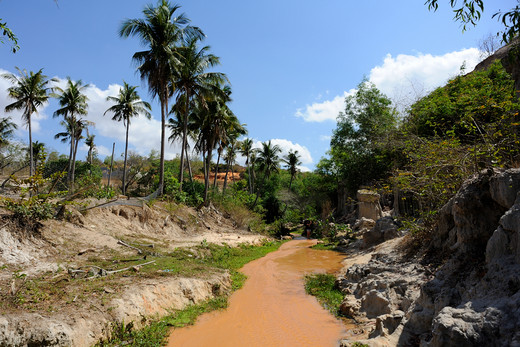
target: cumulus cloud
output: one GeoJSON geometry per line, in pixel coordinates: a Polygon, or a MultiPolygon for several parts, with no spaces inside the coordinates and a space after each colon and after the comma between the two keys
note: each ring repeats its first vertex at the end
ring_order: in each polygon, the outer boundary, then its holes
{"type": "MultiPolygon", "coordinates": [[[[474,47],[437,56],[419,53],[415,55],[400,54],[393,58],[389,53],[384,59],[382,65],[374,67],[370,72],[369,79],[379,89],[393,100],[398,108],[402,110],[407,106],[433,89],[444,84],[450,78],[460,73],[460,67],[465,64],[466,72],[472,71],[479,61],[480,51],[474,47]]],[[[313,103],[297,110],[294,116],[303,118],[307,122],[314,122],[335,121],[337,116],[344,108],[344,100],[347,95],[352,95],[356,90],[352,89],[327,101],[313,103]]]]}
{"type": "Polygon", "coordinates": [[[480,60],[480,51],[475,48],[471,48],[449,53],[439,56],[434,56],[430,54],[419,54],[414,56],[402,54],[392,57],[390,54],[385,57],[382,65],[374,67],[371,71],[368,79],[375,84],[379,89],[398,104],[410,104],[427,93],[435,88],[444,84],[451,78],[460,73],[461,66],[465,64],[466,72],[472,71],[480,60]]]}
{"type": "MultiPolygon", "coordinates": [[[[292,141],[284,139],[271,139],[271,143],[274,145],[278,145],[281,149],[280,157],[284,157],[291,151],[298,151],[302,165],[297,168],[304,172],[311,171],[307,165],[313,165],[313,160],[309,150],[304,146],[297,143],[293,143],[292,141]]],[[[253,148],[262,148],[262,141],[254,141],[253,148]]]]}
{"type": "MultiPolygon", "coordinates": [[[[305,108],[301,108],[297,110],[295,116],[303,118],[307,122],[314,122],[335,121],[338,115],[344,108],[344,101],[346,96],[351,95],[356,91],[351,89],[349,92],[344,92],[344,94],[335,97],[331,100],[327,100],[322,102],[316,102],[310,105],[306,105],[305,108]]],[[[319,98],[321,100],[321,93],[319,98]]]]}

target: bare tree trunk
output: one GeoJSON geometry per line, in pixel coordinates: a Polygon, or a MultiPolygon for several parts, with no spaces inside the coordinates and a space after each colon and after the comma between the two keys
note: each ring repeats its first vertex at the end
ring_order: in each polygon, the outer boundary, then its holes
{"type": "Polygon", "coordinates": [[[168,104],[168,88],[166,87],[162,94],[161,107],[161,143],[160,156],[159,179],[158,196],[162,196],[164,191],[164,171],[165,149],[165,138],[166,116],[168,104]]]}
{"type": "Polygon", "coordinates": [[[126,195],[126,181],[127,161],[127,155],[128,145],[129,125],[128,121],[127,119],[126,130],[126,138],[125,147],[124,166],[123,170],[122,189],[122,194],[125,195],[126,195]]]}
{"type": "Polygon", "coordinates": [[[227,181],[229,169],[229,161],[226,166],[226,170],[224,182],[223,188],[223,192],[225,192],[227,185],[227,181]]]}
{"type": "Polygon", "coordinates": [[[32,136],[31,119],[31,115],[29,114],[27,118],[28,120],[29,140],[29,146],[30,166],[30,176],[31,178],[34,174],[34,167],[33,148],[32,136]]]}
{"type": "Polygon", "coordinates": [[[182,188],[184,173],[184,152],[186,148],[187,144],[187,124],[189,108],[189,99],[190,97],[189,92],[190,92],[188,88],[185,89],[186,93],[186,103],[184,115],[183,134],[183,139],[181,151],[180,165],[179,184],[179,191],[182,192],[182,188]]]}
{"type": "Polygon", "coordinates": [[[205,176],[205,182],[204,199],[204,203],[207,207],[208,201],[208,197],[209,183],[210,185],[209,178],[210,171],[211,155],[212,151],[209,149],[207,149],[206,162],[206,166],[205,164],[206,169],[205,176]]]}
{"type": "Polygon", "coordinates": [[[252,186],[252,179],[251,174],[249,161],[249,157],[247,157],[247,163],[248,179],[249,193],[251,194],[253,193],[252,186]]]}
{"type": "Polygon", "coordinates": [[[216,189],[217,185],[217,181],[218,171],[219,163],[221,155],[221,151],[219,150],[218,149],[218,154],[217,161],[215,169],[215,173],[214,180],[213,189],[216,189]]]}
{"type": "Polygon", "coordinates": [[[185,150],[187,164],[190,178],[190,182],[193,182],[193,175],[190,160],[188,153],[188,151],[187,146],[185,150]]]}
{"type": "Polygon", "coordinates": [[[107,188],[110,188],[111,174],[112,174],[113,166],[113,162],[115,147],[115,141],[113,144],[113,147],[111,161],[109,172],[108,180],[107,184],[107,188]]]}

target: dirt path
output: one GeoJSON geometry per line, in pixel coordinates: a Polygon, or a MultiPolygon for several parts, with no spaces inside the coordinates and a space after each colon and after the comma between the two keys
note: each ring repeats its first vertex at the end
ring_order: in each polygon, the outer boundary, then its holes
{"type": "Polygon", "coordinates": [[[344,256],[335,252],[314,250],[310,248],[317,241],[295,240],[285,244],[277,251],[244,266],[241,271],[248,276],[245,286],[230,297],[230,306],[224,311],[211,313],[200,317],[195,326],[174,330],[169,341],[169,346],[265,346],[337,346],[339,340],[345,332],[343,324],[322,308],[315,298],[305,294],[303,283],[303,274],[322,272],[334,272],[341,269],[344,256]]]}

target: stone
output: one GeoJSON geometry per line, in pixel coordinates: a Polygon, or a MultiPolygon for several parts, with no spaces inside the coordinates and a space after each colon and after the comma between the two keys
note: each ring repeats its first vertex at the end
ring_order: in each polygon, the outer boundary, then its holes
{"type": "Polygon", "coordinates": [[[401,233],[398,229],[398,224],[394,221],[392,217],[384,217],[377,220],[377,221],[372,229],[363,233],[363,238],[364,246],[367,247],[380,243],[384,241],[392,239],[396,237],[401,236],[401,233]]]}
{"type": "Polygon", "coordinates": [[[357,191],[358,206],[358,218],[360,219],[364,217],[369,219],[376,220],[382,217],[382,210],[379,202],[380,196],[378,193],[368,190],[363,189],[357,191]]]}
{"type": "Polygon", "coordinates": [[[361,310],[365,312],[368,318],[374,318],[381,315],[385,314],[389,314],[391,312],[390,303],[388,299],[380,292],[376,290],[371,290],[362,298],[361,303],[361,310]]]}

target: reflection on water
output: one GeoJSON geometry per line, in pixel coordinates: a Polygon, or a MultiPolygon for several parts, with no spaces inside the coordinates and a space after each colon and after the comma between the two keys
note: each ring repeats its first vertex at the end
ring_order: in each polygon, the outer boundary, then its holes
{"type": "Polygon", "coordinates": [[[172,330],[168,346],[298,346],[336,346],[344,331],[344,325],[321,307],[314,297],[305,294],[303,283],[303,274],[321,272],[334,272],[340,270],[343,256],[335,252],[309,249],[317,241],[295,240],[282,245],[279,250],[244,266],[241,271],[248,276],[245,286],[231,296],[229,307],[223,311],[214,312],[201,316],[195,326],[172,330]]]}

